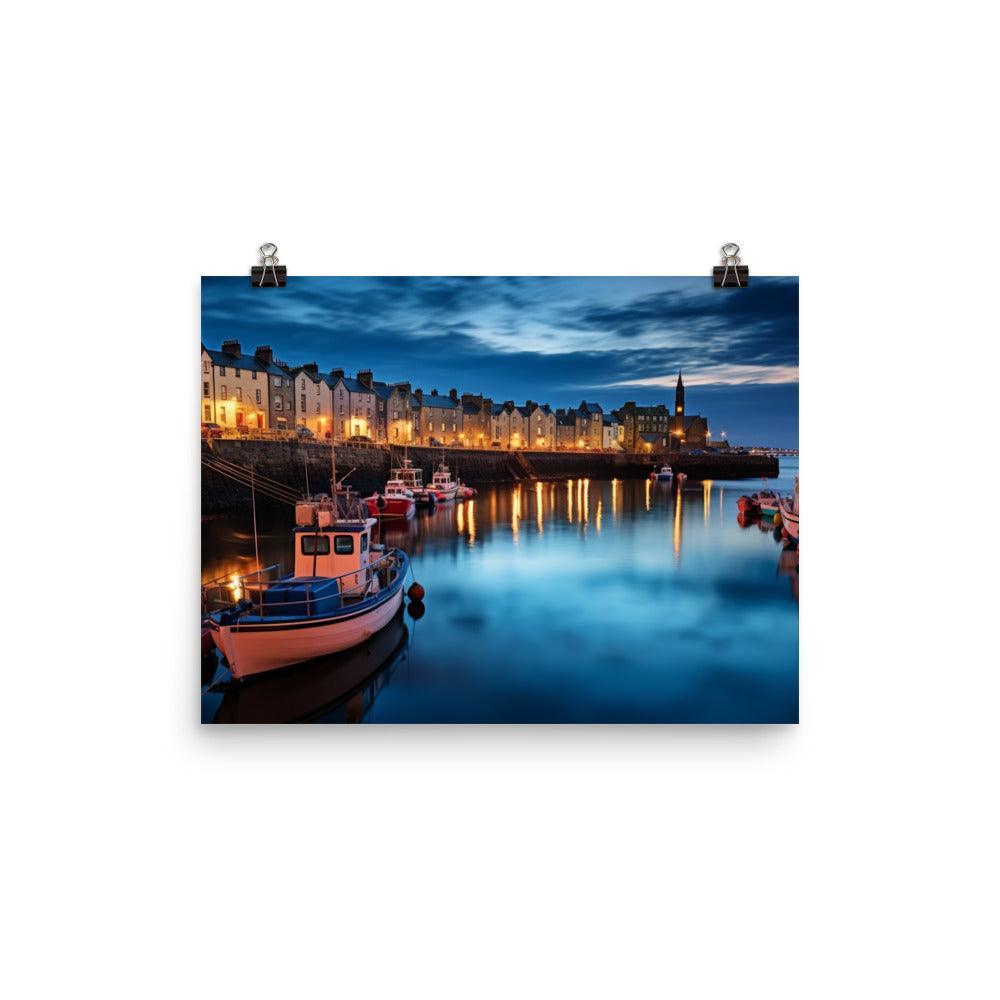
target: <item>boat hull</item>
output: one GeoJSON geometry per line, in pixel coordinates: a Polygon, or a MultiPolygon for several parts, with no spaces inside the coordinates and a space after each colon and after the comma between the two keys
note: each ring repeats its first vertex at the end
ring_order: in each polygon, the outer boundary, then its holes
{"type": "Polygon", "coordinates": [[[214,624],[213,639],[227,661],[234,677],[239,679],[346,650],[362,643],[389,624],[402,605],[403,594],[401,585],[388,593],[385,599],[368,609],[327,619],[306,619],[290,622],[269,623],[265,620],[231,625],[214,624]]]}
{"type": "Polygon", "coordinates": [[[783,505],[781,509],[783,527],[788,537],[797,542],[799,538],[799,517],[797,513],[793,513],[790,508],[783,505]]]}
{"type": "Polygon", "coordinates": [[[448,502],[456,499],[458,488],[456,483],[449,487],[432,487],[432,490],[436,496],[438,502],[448,502]]]}
{"type": "Polygon", "coordinates": [[[377,498],[373,496],[366,499],[367,508],[370,516],[383,519],[398,519],[403,520],[414,517],[416,506],[415,500],[404,497],[382,497],[385,505],[383,510],[379,510],[377,498]]]}
{"type": "Polygon", "coordinates": [[[655,475],[656,481],[668,481],[672,480],[673,476],[672,474],[664,474],[660,473],[655,475]]]}

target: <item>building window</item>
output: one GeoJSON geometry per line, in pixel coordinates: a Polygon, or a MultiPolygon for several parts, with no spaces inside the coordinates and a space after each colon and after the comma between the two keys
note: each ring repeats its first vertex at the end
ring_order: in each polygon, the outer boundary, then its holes
{"type": "Polygon", "coordinates": [[[315,410],[316,414],[320,414],[320,404],[318,401],[315,405],[315,410]]]}
{"type": "Polygon", "coordinates": [[[255,393],[256,399],[256,403],[259,405],[261,402],[261,390],[257,389],[255,393]]]}
{"type": "Polygon", "coordinates": [[[211,405],[207,403],[204,407],[204,419],[207,423],[211,421],[211,405]]]}
{"type": "Polygon", "coordinates": [[[280,388],[282,383],[282,381],[281,377],[274,377],[273,382],[275,386],[276,387],[280,388]]]}
{"type": "Polygon", "coordinates": [[[306,398],[303,393],[300,397],[300,409],[304,414],[306,410],[306,398]]]}
{"type": "Polygon", "coordinates": [[[281,411],[283,408],[283,400],[280,395],[275,397],[275,407],[276,411],[281,411]]]}
{"type": "Polygon", "coordinates": [[[203,361],[203,373],[208,374],[210,370],[210,362],[206,361],[203,361]]]}
{"type": "Polygon", "coordinates": [[[224,400],[228,398],[228,388],[225,384],[221,388],[221,398],[224,400]]]}
{"type": "Polygon", "coordinates": [[[398,440],[399,434],[399,428],[397,427],[393,429],[393,437],[398,440]]]}
{"type": "Polygon", "coordinates": [[[226,375],[226,370],[225,366],[220,366],[219,370],[219,374],[222,378],[226,375]]]}
{"type": "Polygon", "coordinates": [[[258,375],[257,371],[252,371],[251,378],[252,376],[252,380],[256,380],[258,375]]]}
{"type": "Polygon", "coordinates": [[[210,386],[209,382],[203,382],[203,397],[210,397],[210,386]]]}
{"type": "Polygon", "coordinates": [[[241,370],[237,368],[234,368],[234,374],[236,378],[241,378],[241,370]]]}
{"type": "Polygon", "coordinates": [[[242,401],[242,390],[239,386],[236,389],[236,400],[238,401],[242,401]]]}

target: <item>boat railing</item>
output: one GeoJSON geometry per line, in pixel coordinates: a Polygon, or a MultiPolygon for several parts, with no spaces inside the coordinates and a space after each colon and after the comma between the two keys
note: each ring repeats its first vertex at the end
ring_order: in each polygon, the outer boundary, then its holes
{"type": "Polygon", "coordinates": [[[202,615],[221,610],[241,610],[248,614],[257,614],[264,617],[264,606],[274,607],[265,596],[269,590],[277,586],[301,588],[305,595],[302,600],[283,600],[280,604],[281,611],[291,616],[311,616],[324,600],[338,595],[342,604],[360,602],[376,592],[376,586],[387,586],[390,581],[390,570],[400,562],[394,549],[356,569],[331,577],[325,577],[296,583],[282,573],[282,564],[277,563],[244,575],[234,573],[202,584],[202,615]],[[343,584],[350,577],[350,585],[343,584]]]}

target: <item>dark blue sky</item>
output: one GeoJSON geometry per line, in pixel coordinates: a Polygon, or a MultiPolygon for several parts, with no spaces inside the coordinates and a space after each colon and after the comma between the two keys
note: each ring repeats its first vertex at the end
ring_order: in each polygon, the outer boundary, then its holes
{"type": "Polygon", "coordinates": [[[725,431],[733,443],[798,446],[798,278],[754,277],[746,290],[718,290],[704,277],[383,277],[290,277],[286,289],[254,289],[245,277],[203,277],[202,339],[209,348],[235,337],[249,354],[257,345],[270,344],[279,359],[293,366],[315,360],[323,370],[372,368],[378,380],[410,380],[415,388],[482,392],[500,401],[533,399],[556,406],[576,405],[585,398],[612,409],[631,399],[641,403],[667,402],[671,409],[678,368],[684,369],[688,413],[706,415],[714,437],[725,431]]]}

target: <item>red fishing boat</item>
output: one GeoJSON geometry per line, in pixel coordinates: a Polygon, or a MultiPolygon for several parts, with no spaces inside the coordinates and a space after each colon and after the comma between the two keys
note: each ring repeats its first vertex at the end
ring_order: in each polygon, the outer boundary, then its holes
{"type": "Polygon", "coordinates": [[[394,519],[406,520],[414,516],[416,507],[416,502],[412,490],[408,488],[402,479],[392,479],[386,482],[384,490],[381,494],[377,492],[371,496],[366,498],[365,502],[370,516],[385,520],[394,519]]]}

